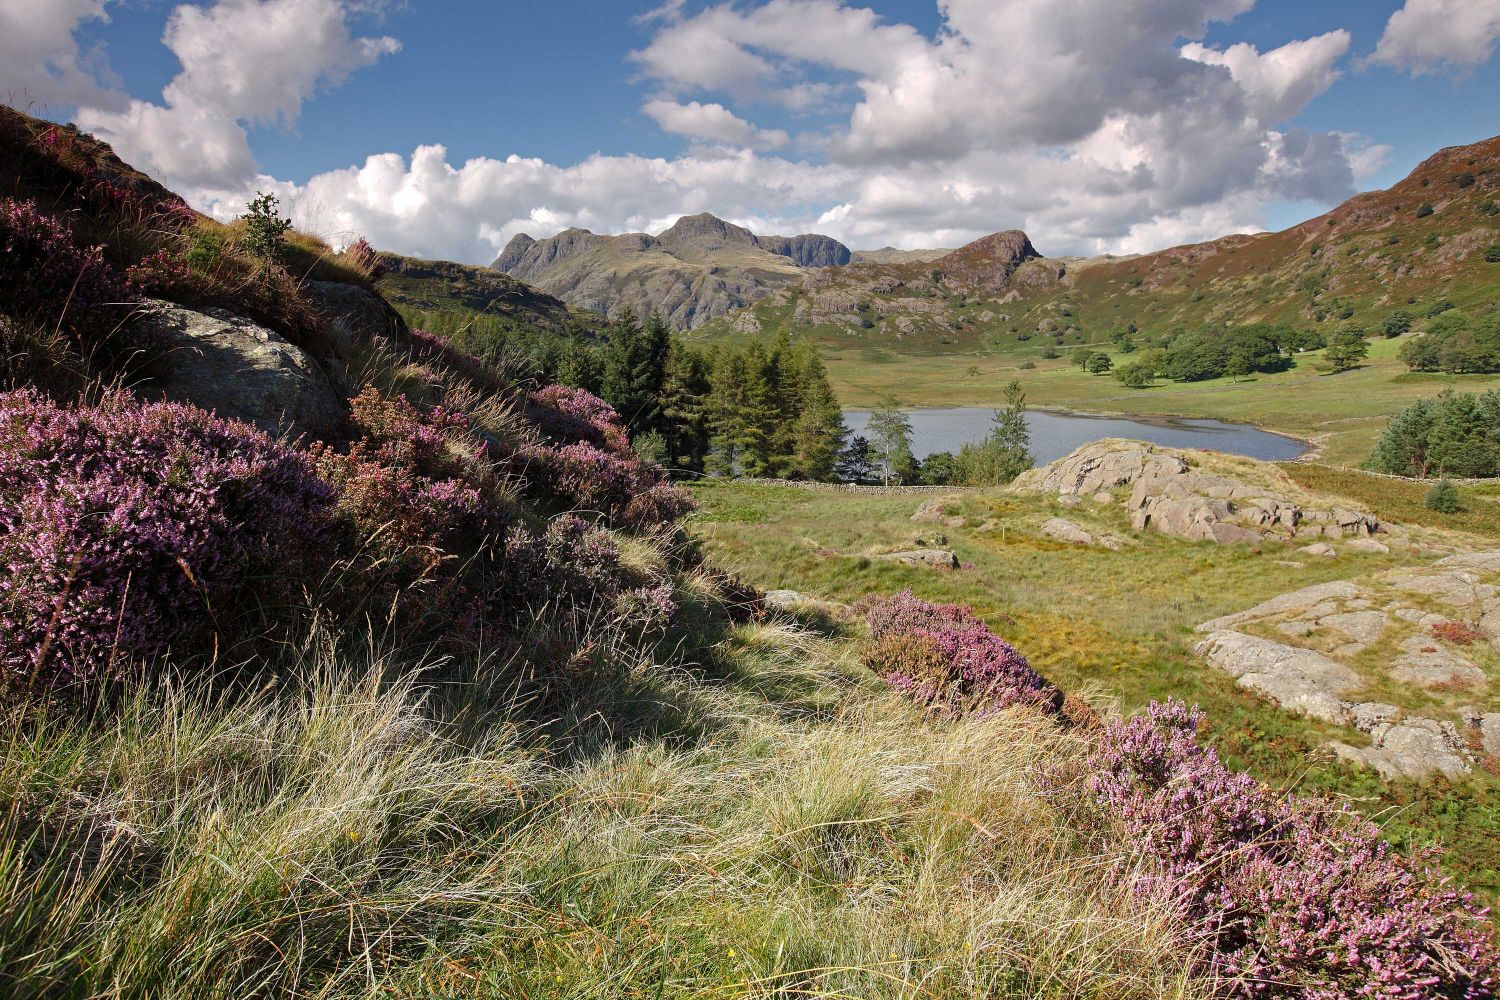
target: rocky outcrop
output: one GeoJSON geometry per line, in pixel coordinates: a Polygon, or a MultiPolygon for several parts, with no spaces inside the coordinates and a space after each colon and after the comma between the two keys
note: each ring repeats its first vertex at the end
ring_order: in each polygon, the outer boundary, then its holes
{"type": "Polygon", "coordinates": [[[902,563],[906,565],[944,569],[955,569],[959,567],[959,560],[953,552],[942,549],[925,548],[881,554],[877,558],[884,560],[902,563]]]}
{"type": "Polygon", "coordinates": [[[1436,772],[1453,778],[1468,772],[1484,757],[1500,753],[1500,714],[1459,705],[1442,718],[1443,699],[1487,693],[1491,678],[1482,663],[1496,664],[1500,635],[1478,630],[1490,638],[1489,649],[1459,645],[1438,637],[1443,627],[1458,621],[1471,626],[1487,620],[1500,625],[1500,549],[1451,556],[1424,567],[1386,571],[1362,580],[1333,581],[1284,594],[1249,609],[1203,623],[1197,629],[1207,635],[1194,650],[1210,664],[1236,678],[1237,682],[1285,709],[1366,733],[1367,747],[1336,740],[1330,744],[1342,759],[1370,767],[1387,777],[1420,778],[1436,772]],[[1360,698],[1360,693],[1378,685],[1413,708],[1360,698]]]}
{"type": "Polygon", "coordinates": [[[802,268],[819,268],[841,266],[850,263],[852,254],[848,247],[830,237],[816,234],[806,234],[793,237],[772,236],[758,239],[760,246],[772,253],[789,258],[802,268]]]}
{"type": "Polygon", "coordinates": [[[472,311],[548,330],[560,332],[572,327],[588,328],[601,326],[602,322],[594,315],[571,309],[560,299],[498,270],[446,261],[426,260],[383,253],[378,257],[384,273],[378,284],[381,294],[393,303],[416,309],[472,311]]]}
{"type": "Polygon", "coordinates": [[[1044,467],[1027,471],[1015,480],[1011,489],[1021,492],[1054,493],[1060,496],[1112,496],[1112,491],[1132,487],[1124,506],[1131,511],[1134,530],[1151,530],[1188,540],[1230,544],[1303,538],[1365,537],[1382,529],[1374,515],[1341,507],[1322,508],[1222,475],[1195,470],[1182,455],[1137,441],[1105,440],[1091,443],[1044,467]]]}
{"type": "Polygon", "coordinates": [[[949,513],[958,498],[951,495],[932,498],[923,502],[912,516],[911,520],[918,523],[941,524],[948,527],[959,527],[966,523],[964,518],[949,513]]]}
{"type": "Polygon", "coordinates": [[[139,390],[141,394],[195,405],[224,417],[248,422],[273,435],[328,437],[337,432],[343,422],[345,397],[315,360],[274,332],[220,309],[195,310],[152,299],[136,321],[148,328],[152,340],[163,344],[167,374],[139,390]]]}
{"type": "Polygon", "coordinates": [[[574,228],[542,241],[523,234],[514,237],[492,264],[493,269],[531,284],[573,306],[616,318],[628,309],[641,318],[655,312],[679,330],[690,329],[758,301],[814,269],[848,263],[849,249],[830,237],[818,235],[758,237],[749,230],[706,213],[683,217],[657,236],[641,233],[602,235],[574,228]]]}

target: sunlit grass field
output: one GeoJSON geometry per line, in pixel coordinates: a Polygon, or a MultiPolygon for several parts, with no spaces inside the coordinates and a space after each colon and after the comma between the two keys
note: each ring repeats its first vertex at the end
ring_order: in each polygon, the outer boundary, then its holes
{"type": "MultiPolygon", "coordinates": [[[[788,588],[819,598],[848,602],[909,588],[923,599],[968,604],[1048,677],[1068,689],[1116,701],[1126,712],[1170,695],[1199,703],[1209,711],[1213,737],[1230,760],[1267,780],[1344,795],[1384,823],[1389,836],[1400,844],[1442,843],[1451,867],[1487,893],[1500,891],[1500,781],[1479,772],[1459,783],[1391,784],[1338,763],[1324,745],[1331,738],[1359,740],[1359,734],[1289,715],[1251,696],[1192,656],[1193,626],[1302,586],[1434,559],[1432,554],[1395,549],[1388,555],[1349,552],[1334,560],[1298,558],[1287,544],[1224,547],[1129,532],[1127,514],[1117,507],[1066,509],[1044,498],[1014,496],[1001,491],[952,491],[964,528],[914,523],[910,518],[924,495],[860,493],[741,482],[706,482],[694,488],[702,509],[690,523],[715,560],[765,588],[788,588]],[[1129,539],[1121,552],[1063,544],[1039,535],[1040,523],[1059,515],[1129,539]],[[909,567],[879,559],[879,554],[921,544],[949,548],[965,565],[950,573],[909,567]]],[[[1474,522],[1423,512],[1435,538],[1474,522]]],[[[1463,536],[1464,544],[1481,547],[1500,536],[1499,522],[1483,537],[1463,536]]],[[[1465,489],[1466,506],[1489,504],[1484,494],[1465,489]]]]}

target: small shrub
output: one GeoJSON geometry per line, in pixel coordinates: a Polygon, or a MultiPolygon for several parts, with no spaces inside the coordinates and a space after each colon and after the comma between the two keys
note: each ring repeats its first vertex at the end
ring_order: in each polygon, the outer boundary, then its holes
{"type": "Polygon", "coordinates": [[[242,218],[244,230],[240,245],[248,255],[266,265],[285,263],[288,254],[287,233],[291,228],[291,221],[279,216],[279,201],[274,194],[258,192],[257,197],[249,202],[242,218]]]}
{"type": "Polygon", "coordinates": [[[1485,633],[1463,622],[1454,620],[1446,620],[1430,625],[1430,631],[1435,637],[1449,643],[1467,646],[1486,639],[1485,633]]]}
{"type": "Polygon", "coordinates": [[[1485,262],[1493,264],[1500,263],[1500,244],[1496,244],[1488,247],[1485,252],[1484,257],[1485,262]]]}
{"type": "Polygon", "coordinates": [[[868,599],[858,606],[870,627],[873,640],[866,653],[867,663],[893,687],[917,701],[949,715],[985,714],[1016,705],[1031,705],[1050,715],[1062,709],[1064,694],[1037,673],[1020,653],[993,633],[966,608],[956,605],[936,605],[920,600],[908,590],[890,599],[868,599]]]}
{"type": "Polygon", "coordinates": [[[1197,739],[1202,713],[1173,701],[1151,705],[1145,715],[1107,723],[1086,766],[1088,785],[1153,870],[1131,873],[1140,892],[1173,901],[1203,946],[1205,970],[1234,997],[1387,998],[1405,1000],[1434,997],[1473,998],[1493,996],[1500,979],[1500,954],[1485,912],[1470,895],[1451,889],[1428,855],[1404,858],[1381,839],[1378,829],[1348,811],[1269,789],[1247,775],[1231,771],[1197,739]]]}
{"type": "Polygon", "coordinates": [[[333,492],[315,477],[306,458],[244,424],[222,421],[194,408],[173,404],[139,404],[122,395],[110,395],[98,406],[66,411],[29,390],[0,395],[0,563],[10,568],[0,586],[0,674],[7,686],[52,688],[120,672],[132,658],[154,656],[173,638],[208,627],[208,609],[234,607],[227,597],[246,581],[274,569],[277,578],[288,581],[316,538],[333,492]]]}
{"type": "Polygon", "coordinates": [[[360,237],[348,246],[343,252],[353,265],[360,269],[370,281],[378,281],[384,274],[384,268],[376,250],[364,237],[360,237]]]}
{"type": "Polygon", "coordinates": [[[127,314],[135,299],[122,276],[104,260],[100,247],[79,247],[69,229],[61,221],[40,211],[34,202],[0,198],[0,312],[66,331],[76,340],[103,344],[127,314]]]}
{"type": "Polygon", "coordinates": [[[1446,514],[1458,513],[1463,509],[1458,492],[1452,482],[1446,479],[1442,479],[1431,487],[1424,500],[1424,505],[1427,509],[1446,514]]]}
{"type": "Polygon", "coordinates": [[[1415,218],[1425,218],[1433,215],[1435,210],[1432,204],[1428,203],[1423,203],[1415,210],[1415,218]]]}

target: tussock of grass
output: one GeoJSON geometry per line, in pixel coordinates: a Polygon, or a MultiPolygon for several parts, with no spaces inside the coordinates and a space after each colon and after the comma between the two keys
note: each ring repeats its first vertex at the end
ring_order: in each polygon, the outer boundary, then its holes
{"type": "Polygon", "coordinates": [[[1027,712],[941,724],[885,691],[856,666],[848,644],[781,621],[739,627],[712,645],[699,669],[663,666],[626,642],[609,645],[615,671],[588,707],[542,727],[525,720],[525,703],[497,700],[504,664],[414,664],[376,647],[357,652],[323,639],[290,656],[289,682],[246,696],[162,680],[126,693],[113,712],[14,717],[0,767],[0,976],[10,996],[866,996],[1204,996],[1184,972],[1188,958],[1167,915],[1108,876],[1120,857],[1074,833],[1037,778],[1080,752],[1073,737],[1027,712]]]}

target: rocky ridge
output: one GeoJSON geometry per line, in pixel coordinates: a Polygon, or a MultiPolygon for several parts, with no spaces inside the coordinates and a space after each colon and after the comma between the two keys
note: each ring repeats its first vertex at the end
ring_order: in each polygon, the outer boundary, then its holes
{"type": "Polygon", "coordinates": [[[644,233],[602,235],[574,227],[542,241],[521,233],[511,240],[491,266],[494,270],[531,284],[571,305],[615,318],[628,309],[641,317],[657,311],[676,329],[687,330],[759,300],[811,270],[847,264],[852,257],[847,247],[830,237],[814,234],[764,237],[707,213],[682,217],[671,227],[655,236],[644,233]]]}

